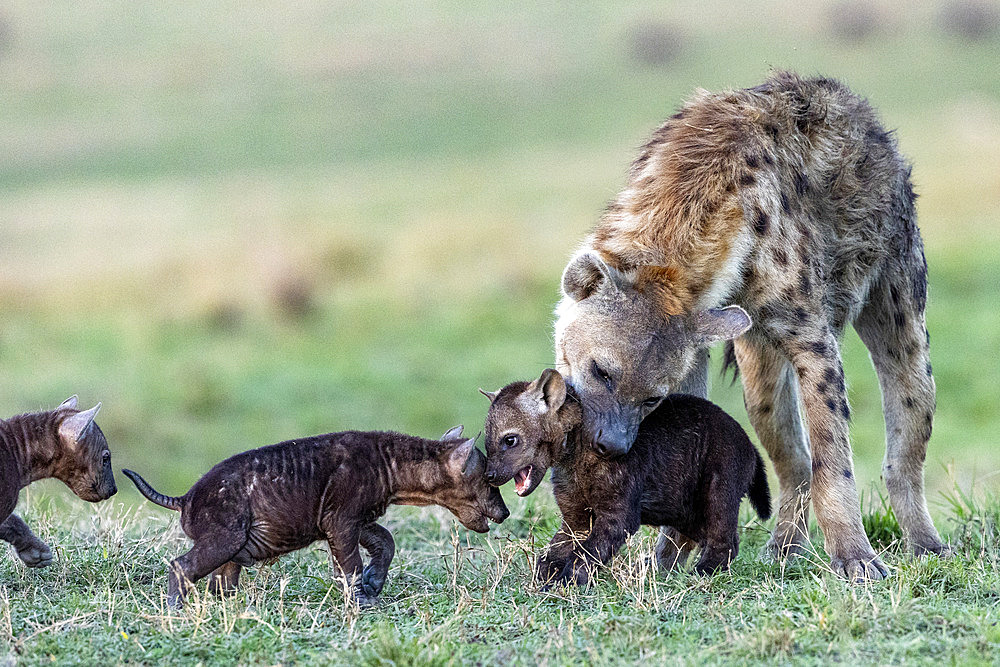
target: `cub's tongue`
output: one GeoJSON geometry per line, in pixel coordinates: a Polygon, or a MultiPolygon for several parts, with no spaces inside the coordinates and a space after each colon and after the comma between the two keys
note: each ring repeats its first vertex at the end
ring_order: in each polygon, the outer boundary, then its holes
{"type": "Polygon", "coordinates": [[[523,496],[528,490],[532,468],[533,467],[529,466],[522,469],[515,474],[515,491],[519,496],[523,496]]]}

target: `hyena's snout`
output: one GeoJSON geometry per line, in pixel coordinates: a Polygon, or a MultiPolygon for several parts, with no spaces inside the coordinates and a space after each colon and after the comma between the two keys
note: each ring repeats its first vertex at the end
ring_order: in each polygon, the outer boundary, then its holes
{"type": "Polygon", "coordinates": [[[603,418],[597,417],[585,431],[589,444],[600,456],[612,458],[626,454],[630,449],[636,437],[638,429],[638,418],[633,424],[631,420],[620,418],[603,418]]]}

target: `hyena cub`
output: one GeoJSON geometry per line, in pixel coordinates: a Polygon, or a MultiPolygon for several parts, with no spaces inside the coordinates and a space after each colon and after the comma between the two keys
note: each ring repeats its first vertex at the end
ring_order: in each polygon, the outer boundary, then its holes
{"type": "Polygon", "coordinates": [[[77,396],[73,395],[54,410],[21,415],[0,421],[0,539],[12,544],[23,562],[30,567],[43,567],[52,563],[51,549],[34,534],[21,518],[13,513],[20,490],[36,480],[53,477],[62,481],[79,497],[90,502],[98,502],[109,498],[117,492],[110,461],[111,457],[105,436],[94,420],[102,404],[85,411],[77,410],[77,396]]]}
{"type": "Polygon", "coordinates": [[[170,562],[168,603],[178,607],[190,584],[212,573],[210,589],[215,592],[236,588],[241,568],[306,547],[319,539],[327,540],[334,561],[361,606],[372,604],[383,588],[395,547],[390,531],[376,523],[390,505],[440,505],[450,510],[466,528],[482,533],[488,532],[488,518],[500,524],[509,514],[498,490],[489,486],[484,479],[485,457],[474,446],[474,439],[463,439],[461,425],[446,432],[440,442],[392,432],[342,432],[289,441],[241,453],[217,464],[180,498],[158,493],[134,471],[122,470],[150,502],[181,512],[181,528],[194,543],[192,550],[170,562]],[[364,568],[358,545],[368,552],[372,561],[364,568]]]}
{"type": "Polygon", "coordinates": [[[641,524],[673,527],[691,539],[666,551],[671,557],[665,560],[663,545],[657,544],[657,562],[667,570],[678,564],[678,552],[685,557],[698,545],[702,552],[694,569],[701,574],[727,568],[738,552],[738,513],[741,499],[747,495],[761,519],[770,517],[770,501],[765,469],[761,458],[738,423],[717,406],[699,397],[677,394],[669,396],[643,422],[630,451],[616,458],[601,457],[590,447],[583,432],[581,406],[558,372],[548,369],[534,382],[514,382],[492,395],[486,423],[487,479],[498,486],[514,478],[517,495],[528,496],[538,485],[551,465],[555,496],[564,520],[537,566],[537,578],[544,583],[587,583],[594,566],[608,563],[630,535],[636,532],[641,524]]]}

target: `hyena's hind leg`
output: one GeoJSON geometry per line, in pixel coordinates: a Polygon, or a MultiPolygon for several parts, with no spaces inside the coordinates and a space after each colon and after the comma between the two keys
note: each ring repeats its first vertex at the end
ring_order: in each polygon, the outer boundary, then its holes
{"type": "Polygon", "coordinates": [[[883,473],[892,507],[908,545],[917,554],[934,553],[941,554],[947,551],[932,523],[925,499],[923,469],[935,408],[935,388],[929,356],[929,340],[925,326],[924,312],[926,288],[924,263],[921,257],[911,257],[910,265],[892,274],[885,274],[870,290],[867,303],[853,325],[868,349],[880,383],[886,429],[886,453],[883,465],[883,473]]]}
{"type": "Polygon", "coordinates": [[[756,344],[745,339],[737,339],[733,344],[744,387],[744,399],[750,421],[774,466],[779,479],[779,494],[777,518],[774,530],[765,550],[765,554],[776,559],[803,553],[809,546],[808,525],[811,473],[811,457],[807,434],[800,415],[799,383],[795,372],[789,361],[775,349],[765,345],[756,344]]]}

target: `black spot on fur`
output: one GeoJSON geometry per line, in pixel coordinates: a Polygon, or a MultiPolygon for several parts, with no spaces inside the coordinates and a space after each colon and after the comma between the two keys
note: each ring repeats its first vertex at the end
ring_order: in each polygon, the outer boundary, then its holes
{"type": "Polygon", "coordinates": [[[846,401],[843,401],[840,406],[841,414],[845,420],[850,420],[851,416],[850,409],[846,401]]]}
{"type": "Polygon", "coordinates": [[[797,172],[794,176],[794,185],[796,193],[801,197],[807,193],[809,189],[809,183],[808,176],[803,172],[797,172]]]}
{"type": "Polygon", "coordinates": [[[774,166],[774,159],[769,153],[765,151],[762,155],[762,159],[765,165],[770,166],[774,166]]]}
{"type": "Polygon", "coordinates": [[[776,262],[783,267],[787,266],[788,262],[788,257],[787,253],[784,249],[779,247],[775,249],[773,254],[776,262]]]}
{"type": "Polygon", "coordinates": [[[767,234],[769,226],[769,215],[759,207],[756,207],[754,214],[754,227],[755,231],[758,235],[763,236],[767,234]]]}
{"type": "Polygon", "coordinates": [[[904,405],[909,409],[912,409],[914,406],[914,401],[912,397],[905,397],[903,403],[904,401],[904,405]]]}
{"type": "Polygon", "coordinates": [[[823,460],[816,458],[818,459],[813,459],[812,464],[812,471],[814,474],[823,467],[823,460]]]}
{"type": "Polygon", "coordinates": [[[818,392],[822,394],[826,394],[829,388],[828,384],[824,382],[821,382],[817,387],[818,392]]]}
{"type": "Polygon", "coordinates": [[[930,377],[932,376],[932,367],[931,363],[927,362],[925,370],[927,376],[930,377]]]}
{"type": "Polygon", "coordinates": [[[828,347],[826,343],[822,341],[815,341],[807,344],[806,348],[816,354],[821,356],[825,356],[828,351],[828,347]]]}
{"type": "Polygon", "coordinates": [[[782,191],[781,194],[781,205],[782,209],[785,214],[790,214],[791,212],[790,200],[786,192],[782,191]]]}
{"type": "Polygon", "coordinates": [[[894,321],[897,328],[903,328],[906,324],[906,314],[901,310],[897,310],[894,315],[894,321]]]}
{"type": "Polygon", "coordinates": [[[739,177],[738,181],[741,186],[748,187],[755,185],[756,180],[752,173],[748,172],[743,172],[739,177]]]}
{"type": "Polygon", "coordinates": [[[829,367],[825,369],[823,376],[826,381],[831,384],[835,384],[838,380],[839,376],[838,372],[833,367],[829,367]]]}
{"type": "Polygon", "coordinates": [[[747,167],[751,169],[757,169],[760,165],[758,157],[754,154],[750,154],[746,156],[745,163],[747,167]]]}
{"type": "Polygon", "coordinates": [[[852,472],[848,469],[845,468],[843,471],[843,476],[848,479],[851,479],[853,476],[852,472]]]}
{"type": "Polygon", "coordinates": [[[826,401],[826,405],[831,413],[836,413],[838,408],[837,403],[833,399],[829,398],[826,401]]]}
{"type": "Polygon", "coordinates": [[[804,308],[800,306],[795,308],[794,314],[796,322],[803,324],[807,321],[808,317],[808,312],[804,308]]]}
{"type": "Polygon", "coordinates": [[[771,138],[773,142],[777,142],[779,138],[779,129],[777,125],[773,123],[766,123],[764,126],[765,133],[766,131],[771,138]]]}

